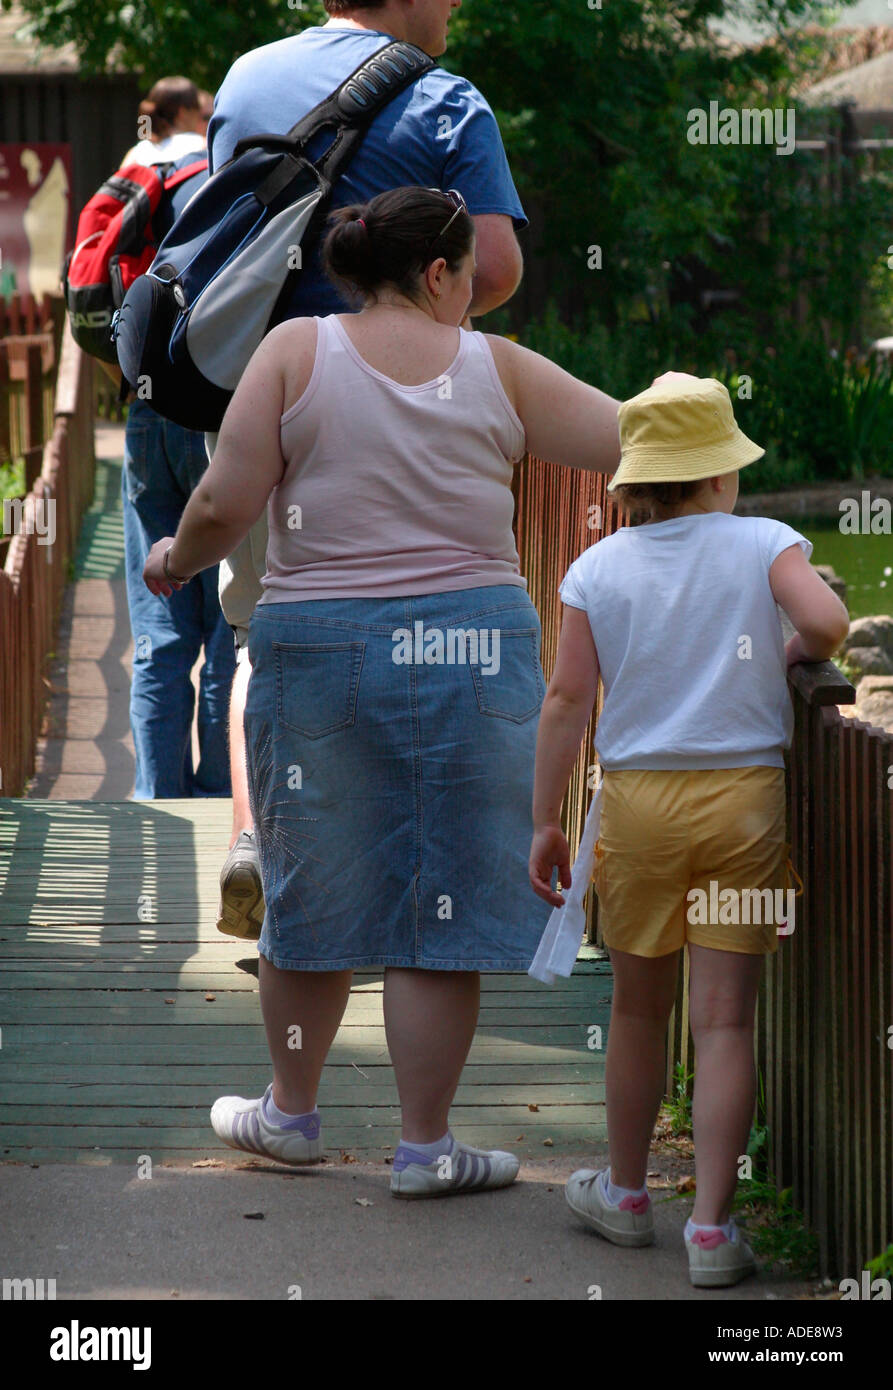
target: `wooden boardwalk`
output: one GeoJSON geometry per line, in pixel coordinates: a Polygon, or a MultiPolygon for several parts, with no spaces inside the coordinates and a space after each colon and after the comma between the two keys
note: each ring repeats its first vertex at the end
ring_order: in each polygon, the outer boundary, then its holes
{"type": "MultiPolygon", "coordinates": [[[[117,802],[0,799],[0,1161],[127,1162],[144,1153],[161,1162],[230,1156],[209,1128],[208,1109],[219,1094],[258,1095],[270,1078],[257,995],[256,947],[216,932],[217,878],[226,849],[231,805],[228,800],[117,802]]],[[[604,1141],[603,1052],[588,1046],[595,1024],[606,1041],[611,987],[610,967],[589,951],[572,978],[548,990],[523,975],[484,976],[480,1027],[453,1111],[454,1132],[469,1143],[507,1146],[528,1159],[570,1152],[583,1155],[604,1141]]],[[[356,972],[350,1003],[324,1073],[320,1102],[327,1147],[373,1158],[384,1157],[399,1139],[399,1111],[383,1028],[380,972],[356,972]]]]}

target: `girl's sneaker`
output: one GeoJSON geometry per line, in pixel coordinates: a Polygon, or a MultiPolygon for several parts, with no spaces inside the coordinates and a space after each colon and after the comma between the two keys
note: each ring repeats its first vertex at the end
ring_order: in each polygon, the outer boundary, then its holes
{"type": "Polygon", "coordinates": [[[693,1286],[710,1288],[731,1286],[755,1273],[758,1268],[753,1252],[743,1239],[735,1223],[731,1221],[732,1237],[731,1242],[720,1228],[703,1229],[694,1231],[691,1239],[686,1236],[685,1242],[689,1258],[690,1279],[693,1286]]]}
{"type": "Polygon", "coordinates": [[[318,1163],[322,1154],[322,1144],[318,1117],[298,1117],[280,1126],[271,1124],[264,1116],[264,1102],[272,1091],[272,1082],[263,1098],[245,1099],[234,1096],[220,1097],[214,1104],[210,1113],[211,1125],[218,1137],[229,1146],[276,1160],[281,1163],[295,1166],[318,1163]]]}
{"type": "Polygon", "coordinates": [[[392,1195],[402,1198],[440,1197],[506,1187],[516,1179],[520,1165],[519,1159],[510,1153],[498,1150],[486,1151],[453,1140],[452,1150],[432,1159],[423,1153],[415,1153],[411,1145],[401,1143],[395,1156],[390,1185],[392,1195]]]}
{"type": "Polygon", "coordinates": [[[584,1169],[572,1174],[566,1185],[565,1192],[568,1205],[585,1223],[614,1244],[627,1247],[638,1247],[652,1244],[655,1238],[653,1214],[649,1197],[625,1197],[619,1206],[610,1205],[605,1198],[601,1183],[602,1171],[608,1176],[610,1170],[593,1171],[584,1169]]]}

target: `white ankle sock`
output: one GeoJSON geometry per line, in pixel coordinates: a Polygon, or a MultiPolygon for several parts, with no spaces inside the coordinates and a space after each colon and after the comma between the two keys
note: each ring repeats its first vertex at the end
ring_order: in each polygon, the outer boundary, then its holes
{"type": "Polygon", "coordinates": [[[449,1130],[441,1139],[427,1143],[419,1143],[401,1138],[399,1147],[413,1150],[422,1154],[433,1160],[444,1154],[448,1154],[452,1152],[454,1141],[449,1130]]]}
{"type": "Polygon", "coordinates": [[[270,1124],[279,1125],[298,1118],[309,1119],[318,1113],[317,1108],[307,1114],[298,1116],[281,1111],[275,1104],[271,1091],[265,1100],[263,1108],[265,1118],[270,1124]]]}
{"type": "Polygon", "coordinates": [[[602,1193],[605,1201],[612,1206],[619,1206],[624,1199],[629,1196],[636,1198],[647,1196],[647,1186],[636,1189],[628,1189],[614,1185],[610,1178],[610,1168],[602,1171],[600,1182],[602,1193]]]}

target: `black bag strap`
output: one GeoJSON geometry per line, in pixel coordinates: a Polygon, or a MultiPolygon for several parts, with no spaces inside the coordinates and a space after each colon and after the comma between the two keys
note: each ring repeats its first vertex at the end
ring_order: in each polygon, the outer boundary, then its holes
{"type": "Polygon", "coordinates": [[[329,124],[364,129],[386,105],[415,81],[436,66],[435,60],[418,47],[402,40],[396,40],[377,51],[348,76],[335,93],[296,124],[288,134],[303,144],[317,130],[329,124]]]}
{"type": "MultiPolygon", "coordinates": [[[[232,158],[251,148],[261,147],[272,151],[281,150],[283,157],[255,192],[263,204],[271,204],[303,168],[318,184],[322,194],[302,238],[302,245],[309,250],[319,238],[323,230],[334,185],[358,150],[372,121],[393,99],[436,65],[434,59],[412,44],[397,39],[378,50],[352,73],[330,97],[320,103],[291,128],[285,136],[263,135],[248,137],[237,143],[232,158]],[[335,128],[335,137],[322,156],[313,165],[302,155],[306,144],[315,134],[330,126],[335,128]]],[[[286,275],[269,322],[269,328],[277,324],[290,297],[299,271],[291,268],[286,275]]]]}

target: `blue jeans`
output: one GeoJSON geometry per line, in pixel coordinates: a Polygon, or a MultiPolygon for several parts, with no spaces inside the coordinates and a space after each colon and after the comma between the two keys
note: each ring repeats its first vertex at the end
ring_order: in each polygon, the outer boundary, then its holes
{"type": "Polygon", "coordinates": [[[142,400],[131,403],[126,428],[122,485],[127,593],[134,647],[130,716],[136,759],[135,800],[231,795],[228,748],[228,707],[235,666],[233,635],[218,606],[218,566],[205,570],[169,598],[152,596],[141,577],[149,549],[158,539],[175,533],[189,497],[208,464],[203,434],[188,431],[159,416],[142,400]],[[196,695],[189,675],[204,645],[205,654],[198,700],[199,767],[193,771],[191,731],[196,695]]]}

